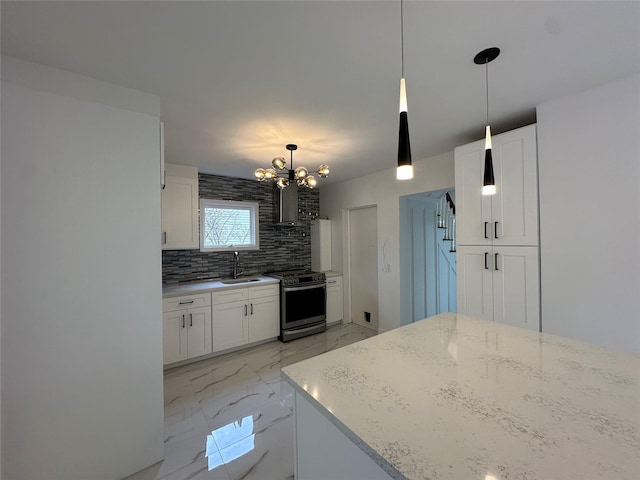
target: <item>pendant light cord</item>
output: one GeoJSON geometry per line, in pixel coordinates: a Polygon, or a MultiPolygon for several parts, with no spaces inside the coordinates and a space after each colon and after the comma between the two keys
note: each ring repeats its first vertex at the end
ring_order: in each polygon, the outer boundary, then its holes
{"type": "Polygon", "coordinates": [[[403,0],[400,0],[401,18],[401,77],[404,78],[404,43],[403,22],[403,0]]]}
{"type": "Polygon", "coordinates": [[[489,61],[488,56],[485,60],[485,64],[486,96],[486,114],[487,118],[486,121],[486,125],[489,125],[489,97],[488,76],[488,65],[489,61]]]}

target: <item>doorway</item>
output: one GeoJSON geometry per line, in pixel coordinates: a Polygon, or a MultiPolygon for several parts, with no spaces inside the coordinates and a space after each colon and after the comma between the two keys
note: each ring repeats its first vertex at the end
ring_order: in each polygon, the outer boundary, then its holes
{"type": "Polygon", "coordinates": [[[401,279],[401,324],[408,324],[439,313],[456,310],[456,261],[455,244],[445,238],[444,229],[438,227],[438,204],[447,192],[454,202],[454,194],[452,189],[434,191],[400,197],[400,257],[401,279]]]}
{"type": "Polygon", "coordinates": [[[377,240],[378,236],[377,227],[377,206],[349,210],[349,258],[351,303],[350,312],[351,320],[358,325],[377,331],[379,323],[378,316],[378,275],[377,240]]]}

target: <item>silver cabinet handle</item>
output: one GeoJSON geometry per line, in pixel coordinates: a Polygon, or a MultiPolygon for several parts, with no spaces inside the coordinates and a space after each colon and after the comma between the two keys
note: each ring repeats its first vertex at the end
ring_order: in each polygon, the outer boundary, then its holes
{"type": "Polygon", "coordinates": [[[247,316],[247,306],[245,303],[244,308],[244,315],[247,316]]]}
{"type": "Polygon", "coordinates": [[[167,233],[165,230],[163,233],[162,231],[163,236],[163,240],[162,243],[165,244],[167,243],[167,233]]]}
{"type": "Polygon", "coordinates": [[[498,221],[495,221],[494,224],[494,238],[497,239],[498,239],[498,221]]]}
{"type": "Polygon", "coordinates": [[[179,302],[179,305],[189,304],[193,304],[194,302],[194,300],[189,300],[191,301],[183,301],[179,302]]]}
{"type": "Polygon", "coordinates": [[[190,320],[190,327],[194,326],[193,325],[192,315],[191,313],[189,314],[190,320]]]}
{"type": "Polygon", "coordinates": [[[331,280],[333,281],[329,281],[326,283],[332,284],[337,283],[337,280],[331,280]]]}
{"type": "Polygon", "coordinates": [[[253,311],[253,303],[251,303],[250,306],[250,313],[252,316],[254,312],[253,311]]]}
{"type": "Polygon", "coordinates": [[[488,222],[485,221],[484,224],[484,238],[486,239],[490,238],[487,235],[487,228],[488,222]]]}
{"type": "Polygon", "coordinates": [[[185,328],[185,315],[182,315],[182,328],[185,328]]]}
{"type": "Polygon", "coordinates": [[[495,253],[494,258],[494,267],[497,272],[498,270],[498,253],[495,253]]]}
{"type": "Polygon", "coordinates": [[[485,270],[488,270],[488,266],[487,262],[488,258],[488,252],[485,252],[484,255],[484,266],[485,270]]]}

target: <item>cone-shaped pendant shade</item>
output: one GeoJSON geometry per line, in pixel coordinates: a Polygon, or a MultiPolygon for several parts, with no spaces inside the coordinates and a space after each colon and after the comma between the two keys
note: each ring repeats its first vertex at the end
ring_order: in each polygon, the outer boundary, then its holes
{"type": "Polygon", "coordinates": [[[401,78],[400,97],[400,108],[399,131],[398,154],[398,164],[396,178],[399,180],[404,180],[413,178],[413,171],[410,146],[407,110],[405,79],[401,78]]]}
{"type": "Polygon", "coordinates": [[[492,146],[491,141],[490,126],[486,125],[485,150],[484,178],[482,193],[484,195],[493,195],[496,193],[496,189],[494,175],[492,157],[492,146]]]}

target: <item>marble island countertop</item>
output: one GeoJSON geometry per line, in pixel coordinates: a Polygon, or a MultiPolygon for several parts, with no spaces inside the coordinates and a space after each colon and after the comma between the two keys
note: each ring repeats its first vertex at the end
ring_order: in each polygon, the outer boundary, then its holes
{"type": "Polygon", "coordinates": [[[321,413],[393,478],[408,479],[546,480],[640,479],[640,355],[612,351],[569,339],[447,313],[423,320],[282,369],[282,376],[321,413]]]}
{"type": "Polygon", "coordinates": [[[269,284],[279,284],[279,280],[275,278],[266,276],[257,275],[245,278],[256,278],[256,281],[233,283],[223,283],[223,279],[215,280],[205,280],[186,283],[174,284],[163,286],[163,298],[168,298],[177,296],[194,294],[216,290],[220,291],[225,290],[250,287],[269,284]]]}

